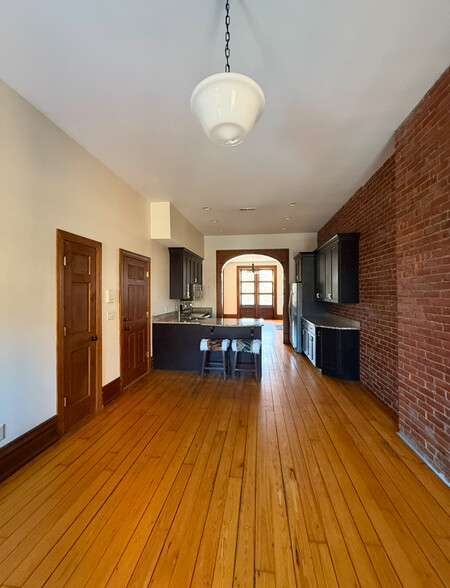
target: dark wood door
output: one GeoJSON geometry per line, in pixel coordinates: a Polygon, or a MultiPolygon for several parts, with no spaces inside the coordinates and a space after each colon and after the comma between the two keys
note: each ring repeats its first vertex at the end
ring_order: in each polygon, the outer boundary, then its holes
{"type": "Polygon", "coordinates": [[[255,318],[272,319],[276,318],[276,266],[261,266],[257,267],[253,265],[251,266],[238,266],[237,270],[238,274],[238,318],[255,318]]]}
{"type": "Polygon", "coordinates": [[[121,380],[123,389],[136,380],[147,373],[149,369],[149,270],[150,260],[143,256],[121,250],[121,276],[120,281],[121,303],[121,380]]]}
{"type": "Polygon", "coordinates": [[[59,283],[58,304],[58,366],[59,400],[58,413],[60,417],[61,433],[72,427],[94,412],[101,402],[100,398],[101,380],[101,349],[100,296],[101,286],[100,282],[101,244],[79,237],[58,231],[58,279],[59,283]]]}

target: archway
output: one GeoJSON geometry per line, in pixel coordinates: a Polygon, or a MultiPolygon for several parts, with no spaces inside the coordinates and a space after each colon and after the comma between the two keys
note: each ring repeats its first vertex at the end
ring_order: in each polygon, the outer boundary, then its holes
{"type": "Polygon", "coordinates": [[[233,250],[216,250],[216,301],[217,317],[223,318],[223,296],[222,273],[223,267],[227,261],[240,255],[263,255],[277,259],[283,268],[283,342],[287,344],[289,340],[288,299],[289,295],[289,249],[237,249],[233,250]]]}

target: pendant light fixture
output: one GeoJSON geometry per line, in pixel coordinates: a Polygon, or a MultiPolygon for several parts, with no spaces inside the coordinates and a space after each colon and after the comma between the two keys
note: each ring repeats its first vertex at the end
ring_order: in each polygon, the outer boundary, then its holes
{"type": "Polygon", "coordinates": [[[225,35],[225,72],[209,76],[197,85],[191,96],[191,111],[199,120],[208,138],[217,143],[228,146],[240,145],[262,114],[265,106],[265,100],[263,92],[258,84],[250,78],[244,75],[230,72],[229,58],[230,54],[229,43],[230,39],[229,24],[230,26],[229,3],[228,0],[225,5],[226,14],[225,21],[226,30],[225,35]]]}

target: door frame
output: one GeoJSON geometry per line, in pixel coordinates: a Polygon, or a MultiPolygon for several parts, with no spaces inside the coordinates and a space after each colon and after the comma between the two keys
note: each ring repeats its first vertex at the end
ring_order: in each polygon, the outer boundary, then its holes
{"type": "Polygon", "coordinates": [[[218,318],[223,318],[223,267],[226,262],[238,256],[247,255],[263,255],[271,257],[279,262],[283,268],[283,343],[289,344],[290,338],[289,333],[290,329],[288,313],[289,293],[289,249],[246,249],[224,250],[216,250],[216,313],[218,318]]]}
{"type": "Polygon", "coordinates": [[[102,395],[102,243],[94,240],[65,231],[56,229],[56,277],[57,289],[56,296],[57,318],[56,332],[57,360],[57,413],[59,434],[63,435],[66,430],[64,419],[64,297],[64,242],[69,241],[94,248],[96,252],[96,273],[95,277],[96,285],[96,323],[95,327],[98,338],[95,348],[96,376],[95,397],[95,413],[103,408],[102,395]]]}
{"type": "Polygon", "coordinates": [[[151,363],[150,359],[151,349],[151,287],[151,259],[147,256],[139,254],[120,248],[119,251],[119,338],[120,360],[120,390],[122,393],[123,389],[124,359],[122,333],[122,281],[123,259],[124,255],[128,256],[147,263],[148,280],[147,285],[147,309],[148,315],[147,338],[148,343],[147,372],[142,377],[149,374],[151,370],[151,363]]]}

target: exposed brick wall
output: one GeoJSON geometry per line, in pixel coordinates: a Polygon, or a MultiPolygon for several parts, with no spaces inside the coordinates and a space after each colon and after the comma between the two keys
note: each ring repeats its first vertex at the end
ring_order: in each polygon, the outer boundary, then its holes
{"type": "Polygon", "coordinates": [[[361,381],[384,402],[398,412],[400,432],[446,479],[450,480],[450,178],[450,67],[441,77],[396,131],[395,153],[319,232],[318,239],[320,245],[337,232],[360,232],[360,303],[352,305],[330,305],[330,312],[361,321],[361,381]]]}
{"type": "Polygon", "coordinates": [[[394,185],[395,181],[395,157],[391,157],[374,175],[338,212],[319,232],[318,241],[321,245],[338,232],[360,232],[359,255],[359,268],[360,302],[356,304],[327,304],[330,312],[359,321],[361,325],[360,338],[360,381],[394,410],[398,411],[397,370],[397,296],[395,242],[396,222],[394,185]]]}
{"type": "Polygon", "coordinates": [[[398,274],[398,333],[399,401],[399,429],[418,450],[441,472],[450,480],[450,177],[450,69],[448,69],[397,130],[396,135],[397,260],[398,274]]]}

